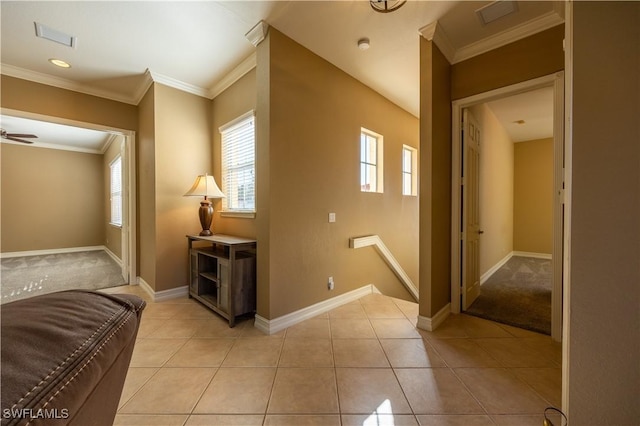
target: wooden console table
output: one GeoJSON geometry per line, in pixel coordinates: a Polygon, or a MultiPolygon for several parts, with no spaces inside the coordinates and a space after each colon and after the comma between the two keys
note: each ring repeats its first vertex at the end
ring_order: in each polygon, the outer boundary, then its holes
{"type": "Polygon", "coordinates": [[[230,327],[234,327],[236,316],[255,312],[256,306],[256,256],[257,240],[219,234],[209,236],[187,235],[190,264],[190,272],[189,295],[228,320],[230,327]]]}

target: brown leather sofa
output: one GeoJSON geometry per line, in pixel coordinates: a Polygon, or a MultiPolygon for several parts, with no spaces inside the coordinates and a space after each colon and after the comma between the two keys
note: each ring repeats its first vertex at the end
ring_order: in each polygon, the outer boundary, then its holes
{"type": "Polygon", "coordinates": [[[146,303],[135,295],[111,295],[95,292],[73,290],[42,295],[5,304],[0,306],[1,318],[1,425],[112,425],[114,419],[134,346],[142,312],[146,303]]]}

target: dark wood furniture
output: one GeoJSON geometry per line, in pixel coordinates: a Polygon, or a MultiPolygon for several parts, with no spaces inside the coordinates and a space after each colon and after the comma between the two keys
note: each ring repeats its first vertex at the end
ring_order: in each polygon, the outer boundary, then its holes
{"type": "Polygon", "coordinates": [[[211,236],[187,235],[190,261],[190,272],[189,295],[228,320],[230,327],[234,327],[236,316],[255,312],[256,306],[256,240],[221,234],[215,234],[211,236]]]}

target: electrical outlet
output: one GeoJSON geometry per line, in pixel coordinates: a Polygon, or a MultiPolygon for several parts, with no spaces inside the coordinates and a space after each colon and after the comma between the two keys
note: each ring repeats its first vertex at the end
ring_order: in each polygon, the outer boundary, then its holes
{"type": "Polygon", "coordinates": [[[334,288],[334,281],[333,277],[329,277],[328,280],[328,290],[333,290],[334,288]]]}

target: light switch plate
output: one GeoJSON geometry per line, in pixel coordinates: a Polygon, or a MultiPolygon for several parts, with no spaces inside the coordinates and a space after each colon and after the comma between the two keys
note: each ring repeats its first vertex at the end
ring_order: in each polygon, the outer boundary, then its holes
{"type": "Polygon", "coordinates": [[[328,218],[329,223],[335,223],[336,221],[336,214],[334,213],[329,213],[328,218]]]}

